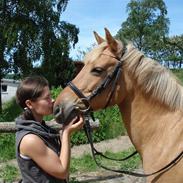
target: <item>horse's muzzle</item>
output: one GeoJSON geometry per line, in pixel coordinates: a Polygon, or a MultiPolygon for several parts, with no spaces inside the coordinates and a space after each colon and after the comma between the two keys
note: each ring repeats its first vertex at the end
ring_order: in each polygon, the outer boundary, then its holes
{"type": "Polygon", "coordinates": [[[73,119],[77,116],[78,116],[80,112],[77,109],[74,105],[64,105],[60,104],[60,105],[55,106],[53,112],[54,115],[57,123],[61,124],[66,125],[72,121],[72,119],[73,119]]]}

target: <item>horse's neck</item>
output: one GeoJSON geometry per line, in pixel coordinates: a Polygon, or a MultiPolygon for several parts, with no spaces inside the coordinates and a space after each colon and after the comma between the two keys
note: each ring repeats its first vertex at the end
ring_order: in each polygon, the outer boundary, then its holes
{"type": "MultiPolygon", "coordinates": [[[[148,100],[141,95],[137,94],[132,94],[127,96],[123,102],[119,106],[123,119],[129,135],[133,143],[140,154],[143,161],[143,168],[146,173],[151,173],[156,171],[160,169],[169,163],[176,158],[179,153],[183,151],[183,126],[182,128],[183,120],[183,113],[179,111],[175,112],[171,112],[164,108],[159,107],[148,100]]],[[[181,171],[183,167],[183,163],[178,163],[176,170],[178,177],[174,177],[177,174],[171,172],[165,177],[162,176],[162,180],[156,182],[174,182],[178,183],[182,181],[180,169],[181,171]],[[172,176],[174,181],[168,181],[172,176]]],[[[147,178],[148,183],[157,181],[151,181],[157,176],[155,175],[147,178]]]]}
{"type": "MultiPolygon", "coordinates": [[[[183,132],[181,123],[183,122],[182,117],[183,114],[180,111],[176,112],[172,112],[168,110],[160,105],[153,103],[147,99],[144,98],[140,93],[136,94],[127,97],[120,105],[120,110],[122,114],[123,120],[127,129],[129,135],[132,141],[138,150],[143,154],[147,149],[151,149],[151,147],[158,147],[160,152],[165,146],[169,145],[171,149],[171,147],[177,140],[180,136],[183,132]]],[[[183,140],[181,136],[181,140],[183,140]]]]}

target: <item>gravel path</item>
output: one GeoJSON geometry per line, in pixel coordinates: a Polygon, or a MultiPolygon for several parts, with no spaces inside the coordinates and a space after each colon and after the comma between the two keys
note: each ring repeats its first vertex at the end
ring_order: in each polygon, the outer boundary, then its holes
{"type": "MultiPolygon", "coordinates": [[[[91,172],[86,174],[83,174],[79,173],[75,175],[71,175],[71,179],[72,178],[74,177],[79,183],[145,183],[145,179],[144,178],[140,178],[126,175],[104,171],[100,170],[102,171],[95,172],[91,172]]],[[[138,171],[139,173],[143,173],[142,170],[138,169],[133,171],[138,171]]]]}
{"type": "MultiPolygon", "coordinates": [[[[97,143],[94,144],[95,148],[100,151],[103,152],[108,151],[115,152],[119,152],[127,149],[131,147],[132,145],[130,139],[126,136],[122,136],[114,139],[107,140],[97,143]]],[[[91,154],[90,146],[88,143],[87,145],[83,145],[75,146],[72,147],[71,156],[76,157],[80,157],[85,154],[91,154]]]]}

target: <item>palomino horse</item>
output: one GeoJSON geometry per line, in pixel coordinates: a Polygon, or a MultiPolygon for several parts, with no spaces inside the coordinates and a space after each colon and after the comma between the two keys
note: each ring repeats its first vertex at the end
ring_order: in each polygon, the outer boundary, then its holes
{"type": "MultiPolygon", "coordinates": [[[[107,106],[111,106],[117,104],[119,108],[129,136],[132,142],[141,156],[143,167],[145,173],[151,173],[160,169],[169,163],[179,155],[183,150],[183,88],[168,70],[155,61],[146,57],[130,43],[126,45],[122,42],[114,39],[111,35],[109,31],[105,28],[106,40],[102,38],[96,33],[94,34],[99,45],[86,55],[84,61],[84,66],[77,76],[72,81],[73,85],[78,88],[85,98],[81,100],[82,96],[78,96],[71,88],[67,86],[56,99],[55,104],[55,113],[58,118],[57,114],[69,116],[78,115],[72,110],[76,107],[82,110],[86,108],[91,107],[94,111],[105,107],[107,102],[107,106]],[[117,79],[112,77],[117,64],[120,71],[117,79]],[[106,83],[106,78],[112,78],[112,81],[106,83]],[[113,80],[116,80],[115,87],[113,85],[113,80]],[[114,92],[111,93],[112,87],[114,92]]],[[[174,163],[172,167],[158,174],[147,177],[147,183],[183,183],[183,160],[181,156],[180,159],[174,163]]]]}

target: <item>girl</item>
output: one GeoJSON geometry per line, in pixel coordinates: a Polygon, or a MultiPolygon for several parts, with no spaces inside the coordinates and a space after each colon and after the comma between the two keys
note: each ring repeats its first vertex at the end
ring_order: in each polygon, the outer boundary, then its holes
{"type": "Polygon", "coordinates": [[[43,120],[43,117],[52,113],[53,109],[53,104],[50,93],[48,81],[44,78],[39,76],[31,76],[33,77],[28,77],[23,80],[17,90],[16,97],[17,102],[24,110],[21,116],[16,119],[16,125],[17,129],[16,138],[16,155],[18,163],[22,176],[22,183],[65,183],[67,178],[69,174],[70,154],[70,137],[73,132],[83,127],[83,119],[81,116],[78,118],[73,120],[66,126],[62,129],[62,134],[58,135],[57,131],[47,126],[43,120]]]}

